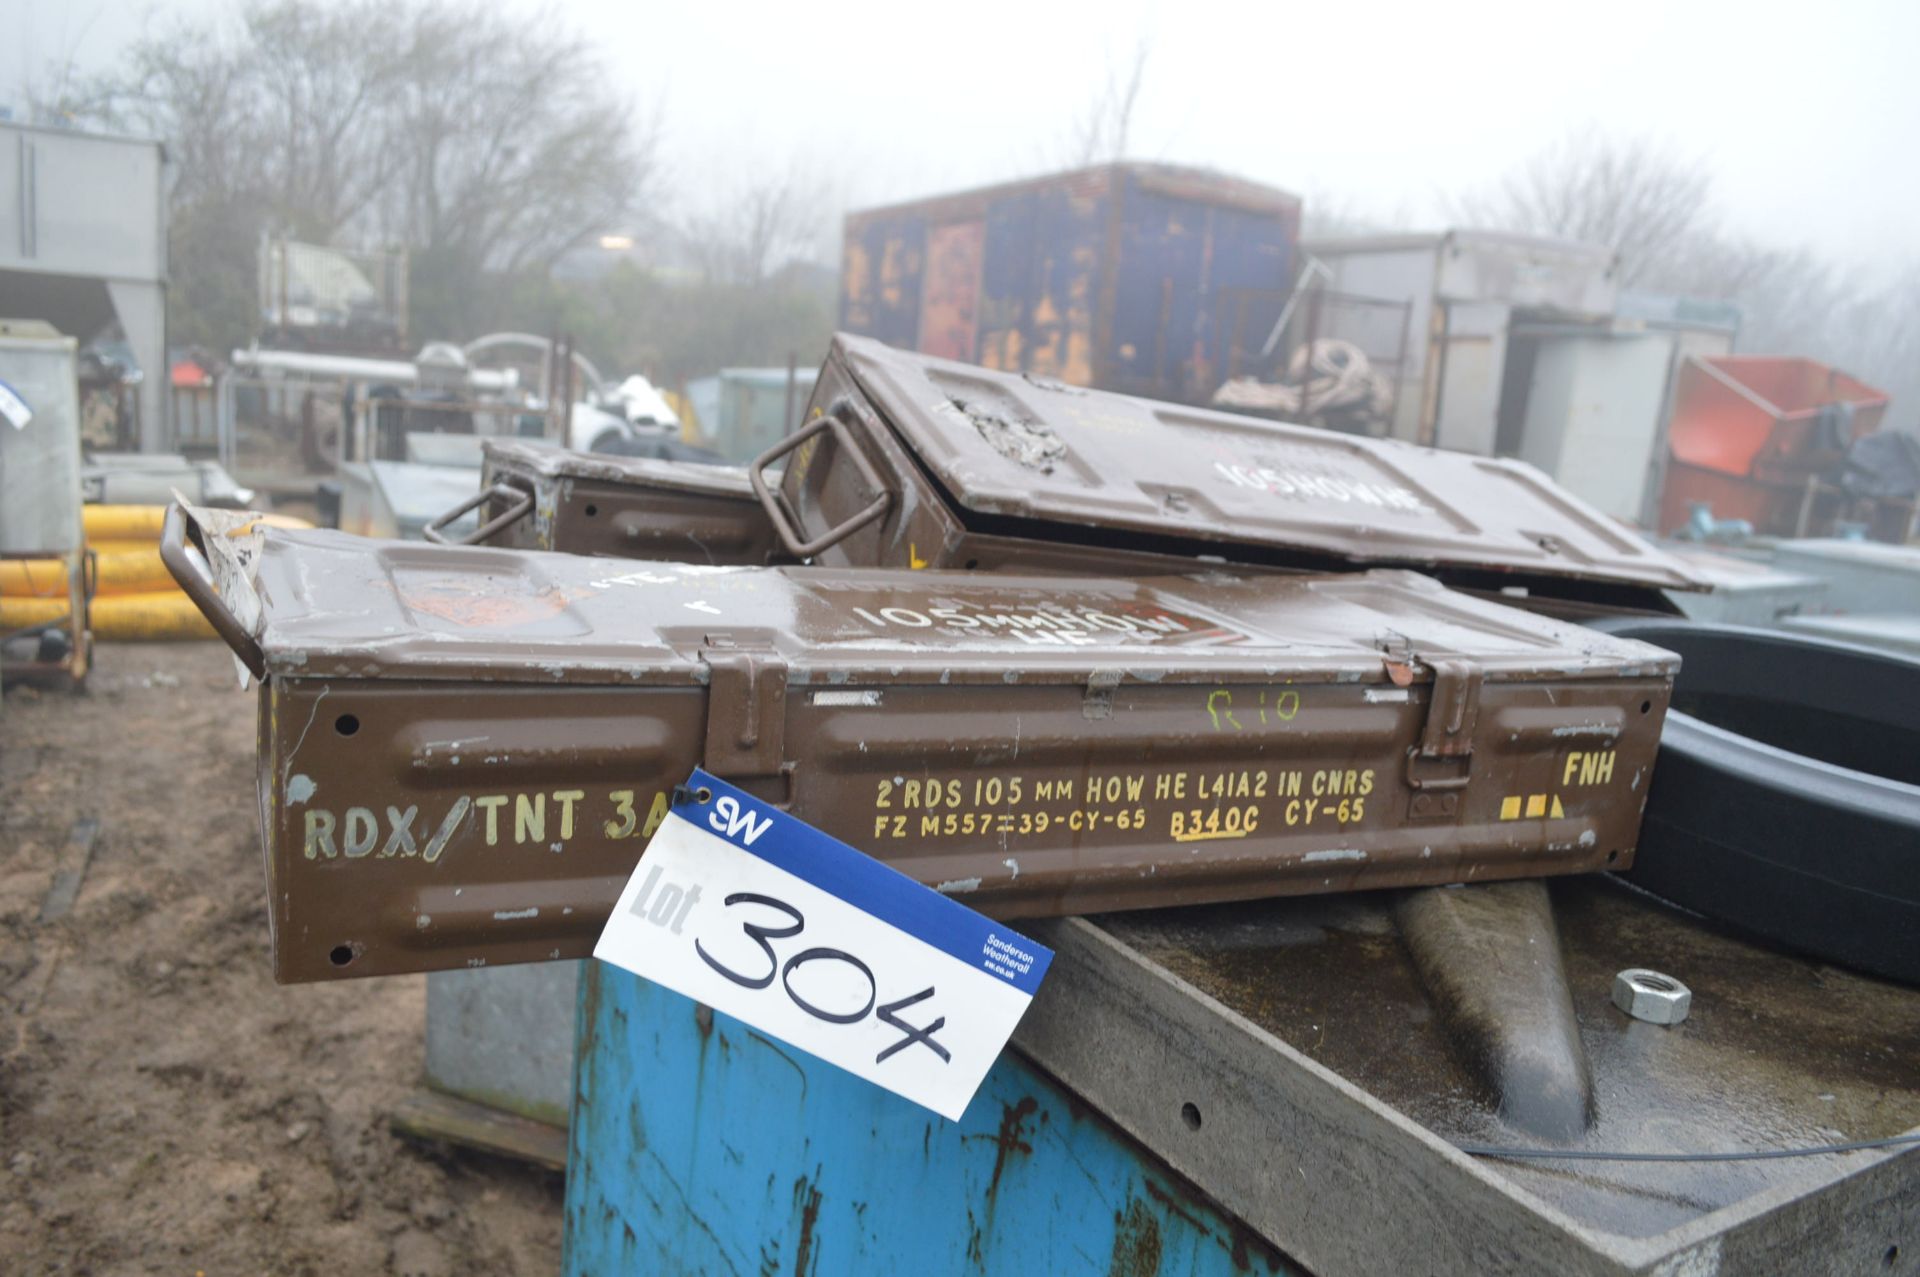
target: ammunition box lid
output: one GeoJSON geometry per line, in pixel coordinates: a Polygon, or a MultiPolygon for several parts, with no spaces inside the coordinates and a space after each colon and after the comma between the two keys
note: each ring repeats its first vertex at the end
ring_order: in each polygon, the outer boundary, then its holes
{"type": "Polygon", "coordinates": [[[1156,549],[1173,537],[1196,553],[1232,544],[1315,556],[1327,568],[1350,564],[1482,569],[1523,578],[1569,578],[1653,588],[1704,589],[1687,566],[1581,501],[1527,463],[1463,454],[1108,393],[896,350],[874,340],[840,334],[833,350],[869,402],[936,481],[964,524],[981,531],[1045,538],[1077,528],[1109,529],[1151,538],[1156,549]]]}
{"type": "Polygon", "coordinates": [[[269,675],[668,685],[705,682],[714,649],[763,650],[790,664],[792,681],[832,684],[1085,683],[1098,672],[1129,680],[1200,682],[1234,677],[1319,683],[1409,681],[1434,662],[1465,661],[1492,678],[1508,680],[1672,676],[1679,658],[1653,647],[1461,595],[1408,571],[1293,576],[1199,572],[1183,577],[1108,580],[864,569],[725,567],[615,561],[560,554],[377,541],[329,531],[257,529],[251,550],[218,535],[209,537],[222,599],[255,637],[269,675]]]}

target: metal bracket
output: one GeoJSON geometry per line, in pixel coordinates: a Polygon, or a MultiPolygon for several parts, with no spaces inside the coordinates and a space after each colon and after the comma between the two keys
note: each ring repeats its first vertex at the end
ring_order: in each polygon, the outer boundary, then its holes
{"type": "Polygon", "coordinates": [[[1433,672],[1429,704],[1417,749],[1409,752],[1408,781],[1413,788],[1431,790],[1465,788],[1470,777],[1472,745],[1477,720],[1483,672],[1476,664],[1459,658],[1423,661],[1433,672]]]}
{"type": "Polygon", "coordinates": [[[783,770],[788,666],[765,632],[709,633],[699,656],[709,668],[709,705],[703,767],[714,774],[728,778],[777,775],[783,770]]]}
{"type": "Polygon", "coordinates": [[[1123,670],[1095,670],[1089,675],[1082,705],[1083,717],[1090,722],[1112,718],[1115,692],[1123,677],[1123,670]]]}

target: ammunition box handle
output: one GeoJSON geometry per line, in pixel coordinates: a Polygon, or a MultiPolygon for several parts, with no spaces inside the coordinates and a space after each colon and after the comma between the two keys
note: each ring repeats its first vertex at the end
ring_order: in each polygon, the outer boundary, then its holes
{"type": "Polygon", "coordinates": [[[852,438],[843,414],[849,410],[844,399],[823,415],[815,418],[761,454],[749,467],[749,477],[756,494],[768,514],[772,526],[788,553],[799,559],[811,558],[884,515],[891,503],[891,494],[862,450],[852,438]],[[870,504],[812,540],[803,541],[795,519],[790,520],[784,503],[766,481],[765,471],[776,461],[820,433],[831,429],[842,451],[849,455],[867,488],[878,493],[870,504]]]}
{"type": "MultiPolygon", "coordinates": [[[[183,506],[176,501],[169,505],[164,519],[159,549],[163,563],[175,581],[222,639],[258,680],[267,677],[264,657],[257,641],[226,605],[211,582],[188,557],[186,545],[189,524],[183,506]]],[[[207,552],[203,543],[200,548],[203,557],[207,552]]]]}
{"type": "Polygon", "coordinates": [[[534,502],[532,494],[507,483],[496,483],[438,516],[426,525],[423,531],[425,538],[432,543],[446,545],[472,545],[483,541],[531,512],[534,502]],[[456,538],[445,535],[443,529],[468,512],[491,499],[499,499],[508,502],[507,511],[480,525],[471,532],[456,538]]]}

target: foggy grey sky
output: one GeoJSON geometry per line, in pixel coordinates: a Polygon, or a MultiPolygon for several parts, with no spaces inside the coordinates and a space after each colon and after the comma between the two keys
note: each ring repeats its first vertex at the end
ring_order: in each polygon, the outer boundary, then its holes
{"type": "MultiPolygon", "coordinates": [[[[1586,121],[1611,132],[1656,133],[1712,168],[1725,223],[1778,246],[1805,245],[1868,274],[1891,261],[1920,261],[1920,3],[1874,0],[1827,3],[1430,4],[976,3],[958,4],[642,4],[562,0],[557,10],[598,39],[642,106],[662,106],[671,198],[681,207],[707,205],[751,165],[814,165],[855,205],[931,193],[1054,167],[1070,122],[1144,34],[1152,49],[1129,152],[1138,158],[1207,165],[1339,203],[1349,212],[1421,225],[1439,225],[1444,195],[1494,180],[1510,164],[1586,121]]],[[[226,1],[0,0],[0,101],[18,101],[25,77],[70,54],[86,67],[104,64],[152,13],[224,11],[226,1]]]]}

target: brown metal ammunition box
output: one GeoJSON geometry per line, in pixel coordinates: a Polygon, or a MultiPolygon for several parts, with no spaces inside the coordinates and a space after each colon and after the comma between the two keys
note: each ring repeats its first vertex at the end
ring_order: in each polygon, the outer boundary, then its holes
{"type": "MultiPolygon", "coordinates": [[[[1599,870],[1629,863],[1677,660],[1661,650],[1463,596],[1402,570],[1314,577],[1214,572],[1134,581],[824,568],[721,568],[375,541],[329,532],[227,531],[197,511],[220,593],[182,566],[176,572],[262,684],[260,784],[277,976],[292,981],[584,956],[677,785],[701,764],[903,871],[996,917],[1054,914],[1599,870]]],[[[177,526],[166,553],[184,564],[177,526]]]]}
{"type": "Polygon", "coordinates": [[[789,554],[827,564],[1113,574],[1188,570],[1194,557],[1268,569],[1323,571],[1369,566],[1416,567],[1452,585],[1606,609],[1673,610],[1660,590],[1701,588],[1688,568],[1522,463],[1447,452],[1097,391],[900,351],[844,333],[836,338],[814,390],[805,428],[757,461],[753,474],[789,554]],[[787,463],[775,489],[760,473],[784,456],[787,463]]]}
{"type": "Polygon", "coordinates": [[[471,539],[504,548],[554,550],[580,554],[712,564],[765,564],[773,558],[777,543],[773,527],[742,468],[582,453],[514,440],[489,440],[484,444],[483,523],[498,523],[489,533],[471,539]]]}

